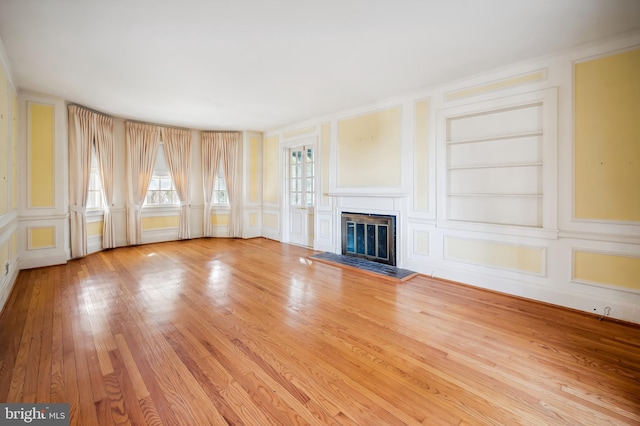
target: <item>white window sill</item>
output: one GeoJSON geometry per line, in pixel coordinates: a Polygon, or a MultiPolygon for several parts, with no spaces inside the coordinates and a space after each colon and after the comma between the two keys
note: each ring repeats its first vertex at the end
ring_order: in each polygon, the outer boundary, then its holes
{"type": "Polygon", "coordinates": [[[143,206],[141,211],[143,216],[165,216],[178,215],[180,210],[180,205],[154,205],[148,206],[143,206]]]}
{"type": "Polygon", "coordinates": [[[88,209],[90,210],[86,210],[86,218],[88,222],[97,222],[103,219],[104,215],[104,210],[102,209],[88,209]]]}
{"type": "Polygon", "coordinates": [[[211,210],[214,211],[230,211],[230,206],[228,205],[216,204],[212,204],[211,206],[211,210]]]}

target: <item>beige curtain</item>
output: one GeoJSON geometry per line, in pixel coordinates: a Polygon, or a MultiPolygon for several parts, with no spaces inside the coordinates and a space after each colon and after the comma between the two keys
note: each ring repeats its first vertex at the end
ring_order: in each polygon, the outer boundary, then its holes
{"type": "Polygon", "coordinates": [[[155,126],[138,123],[126,122],[126,131],[127,181],[127,191],[128,195],[127,212],[127,240],[130,245],[142,243],[141,210],[153,172],[158,148],[159,128],[155,126]]]}
{"type": "Polygon", "coordinates": [[[237,237],[241,236],[241,231],[240,226],[243,222],[236,216],[238,215],[236,189],[236,160],[240,134],[235,132],[233,133],[218,133],[220,141],[217,145],[221,151],[220,155],[222,159],[222,161],[230,206],[230,215],[228,229],[228,235],[231,237],[237,237]]]}
{"type": "Polygon", "coordinates": [[[116,247],[115,229],[113,223],[113,217],[111,211],[113,204],[114,181],[113,142],[113,118],[98,114],[95,115],[95,145],[102,185],[103,202],[104,210],[102,245],[104,249],[116,247]]]}
{"type": "Polygon", "coordinates": [[[86,213],[86,208],[91,168],[91,149],[93,141],[94,125],[94,113],[84,108],[69,104],[68,109],[69,168],[69,181],[71,252],[71,258],[81,257],[87,254],[86,213]]]}
{"type": "Polygon", "coordinates": [[[226,183],[230,207],[229,223],[228,228],[228,235],[232,237],[237,237],[241,235],[240,225],[242,221],[237,219],[237,198],[235,193],[236,167],[237,150],[238,150],[240,134],[236,132],[202,132],[202,158],[203,180],[204,200],[205,204],[204,209],[204,236],[209,238],[212,234],[211,219],[211,207],[213,196],[215,180],[218,170],[219,165],[222,165],[226,183]]]}
{"type": "Polygon", "coordinates": [[[162,128],[162,137],[164,145],[164,150],[170,174],[175,186],[176,191],[180,202],[180,209],[178,233],[178,239],[186,239],[190,238],[190,185],[191,157],[191,131],[183,129],[169,128],[162,128]]]}
{"type": "Polygon", "coordinates": [[[204,203],[203,228],[205,237],[212,237],[211,212],[211,206],[213,199],[213,195],[215,180],[220,162],[220,153],[214,149],[216,133],[210,132],[202,132],[201,138],[202,152],[201,158],[202,162],[203,180],[204,203]]]}

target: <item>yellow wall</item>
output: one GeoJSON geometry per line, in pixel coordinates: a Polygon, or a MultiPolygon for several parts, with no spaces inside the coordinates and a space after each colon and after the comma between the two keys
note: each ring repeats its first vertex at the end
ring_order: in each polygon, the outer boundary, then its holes
{"type": "Polygon", "coordinates": [[[8,80],[5,72],[2,66],[0,66],[0,215],[7,213],[9,209],[9,162],[8,162],[10,150],[9,125],[10,117],[9,110],[10,104],[8,80]]]}
{"type": "Polygon", "coordinates": [[[257,227],[258,225],[258,213],[251,213],[249,216],[249,225],[252,227],[257,227]]]}
{"type": "Polygon", "coordinates": [[[211,217],[211,224],[214,226],[228,226],[229,224],[229,215],[227,214],[212,214],[211,217]]]}
{"type": "Polygon", "coordinates": [[[634,50],[575,64],[575,217],[586,219],[640,221],[640,49],[634,50]]]}
{"type": "Polygon", "coordinates": [[[401,140],[402,106],[391,108],[338,121],[338,187],[399,187],[401,183],[401,140]]]}
{"type": "Polygon", "coordinates": [[[54,225],[49,227],[32,227],[28,228],[29,243],[29,248],[34,249],[55,247],[55,229],[54,225]]]}
{"type": "Polygon", "coordinates": [[[470,263],[505,269],[520,271],[529,273],[544,274],[544,249],[520,246],[502,243],[452,237],[445,237],[445,257],[470,263]]]}
{"type": "Polygon", "coordinates": [[[268,228],[277,229],[279,228],[279,224],[278,217],[277,215],[265,213],[264,215],[263,213],[263,227],[268,228]]]}
{"type": "Polygon", "coordinates": [[[258,139],[255,137],[250,137],[249,142],[249,157],[248,164],[249,175],[248,179],[249,193],[249,202],[259,202],[258,193],[258,173],[259,169],[258,165],[259,153],[258,139]]]}
{"type": "Polygon", "coordinates": [[[29,204],[30,207],[54,207],[54,131],[54,106],[34,103],[29,103],[29,163],[30,168],[29,181],[30,185],[29,204]]]}
{"type": "Polygon", "coordinates": [[[179,216],[158,216],[156,217],[144,217],[141,219],[142,229],[145,230],[152,229],[156,229],[177,228],[179,216]]]}
{"type": "Polygon", "coordinates": [[[88,237],[97,236],[102,236],[103,234],[104,221],[99,221],[95,222],[87,223],[87,235],[88,237]]]}
{"type": "Polygon", "coordinates": [[[540,70],[527,74],[508,78],[496,81],[491,83],[464,89],[448,93],[444,96],[447,101],[452,101],[462,99],[469,97],[505,89],[544,80],[546,77],[546,70],[540,70]]]}
{"type": "Polygon", "coordinates": [[[278,159],[279,147],[279,139],[277,135],[264,138],[263,151],[263,202],[277,204],[278,202],[278,188],[279,184],[278,179],[279,173],[279,163],[278,159]]]}
{"type": "Polygon", "coordinates": [[[574,255],[574,279],[583,280],[590,282],[608,284],[640,290],[640,257],[636,257],[576,251],[574,255]]]}
{"type": "Polygon", "coordinates": [[[420,211],[427,211],[429,207],[429,178],[428,133],[429,105],[428,100],[423,100],[415,103],[415,147],[414,151],[415,157],[415,210],[420,211]]]}
{"type": "Polygon", "coordinates": [[[323,123],[321,127],[321,135],[320,142],[321,158],[322,162],[321,167],[322,174],[321,179],[322,184],[321,187],[322,194],[320,199],[322,205],[326,206],[330,205],[330,197],[328,196],[329,188],[330,158],[330,134],[331,128],[330,123],[323,123]]]}
{"type": "Polygon", "coordinates": [[[16,209],[18,205],[18,165],[17,167],[18,159],[18,103],[16,94],[12,93],[12,122],[11,149],[11,209],[16,209]]]}
{"type": "Polygon", "coordinates": [[[315,126],[309,126],[311,127],[301,128],[286,132],[283,134],[283,138],[285,139],[306,134],[315,132],[315,126]]]}

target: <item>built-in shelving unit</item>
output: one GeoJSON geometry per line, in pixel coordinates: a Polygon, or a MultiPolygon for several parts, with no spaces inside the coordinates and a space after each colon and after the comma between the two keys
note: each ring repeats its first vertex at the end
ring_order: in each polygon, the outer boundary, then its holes
{"type": "Polygon", "coordinates": [[[446,157],[447,181],[446,195],[447,199],[447,220],[489,223],[507,225],[542,227],[543,179],[543,154],[542,103],[537,102],[528,104],[455,117],[447,119],[446,157]],[[501,134],[494,134],[496,128],[501,130],[501,134]],[[502,125],[495,126],[496,121],[502,125]]]}

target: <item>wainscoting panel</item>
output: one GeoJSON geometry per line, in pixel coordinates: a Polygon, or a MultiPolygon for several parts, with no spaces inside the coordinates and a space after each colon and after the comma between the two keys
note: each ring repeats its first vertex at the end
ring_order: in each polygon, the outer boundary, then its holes
{"type": "Polygon", "coordinates": [[[45,217],[34,219],[21,218],[18,223],[18,227],[20,262],[20,269],[25,269],[65,263],[70,256],[68,249],[65,245],[68,235],[66,228],[69,218],[65,215],[57,217],[45,217]]]}
{"type": "Polygon", "coordinates": [[[280,241],[281,236],[280,227],[280,212],[276,210],[263,209],[262,218],[262,236],[271,239],[275,240],[280,241]]]}
{"type": "Polygon", "coordinates": [[[315,216],[316,224],[316,228],[314,246],[316,250],[332,252],[336,252],[335,236],[334,215],[330,212],[321,211],[316,208],[315,216]]]}
{"type": "Polygon", "coordinates": [[[242,209],[243,222],[242,231],[242,238],[253,238],[261,236],[262,222],[261,206],[255,207],[246,207],[242,209]]]}
{"type": "Polygon", "coordinates": [[[429,256],[430,252],[429,242],[429,231],[423,230],[414,229],[412,237],[412,254],[422,256],[429,256]]]}
{"type": "Polygon", "coordinates": [[[546,251],[544,247],[535,247],[511,244],[493,241],[462,238],[447,236],[444,240],[444,249],[445,259],[493,268],[543,276],[545,275],[546,251]]]}
{"type": "Polygon", "coordinates": [[[600,284],[610,286],[615,286],[634,291],[640,293],[640,256],[628,255],[616,253],[599,252],[573,249],[573,266],[572,281],[579,283],[594,284],[600,284]]]}

